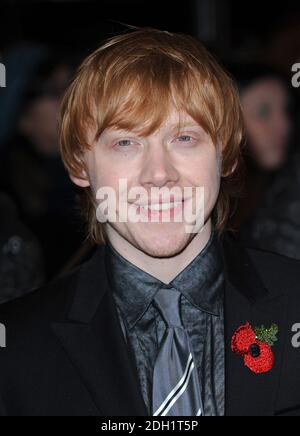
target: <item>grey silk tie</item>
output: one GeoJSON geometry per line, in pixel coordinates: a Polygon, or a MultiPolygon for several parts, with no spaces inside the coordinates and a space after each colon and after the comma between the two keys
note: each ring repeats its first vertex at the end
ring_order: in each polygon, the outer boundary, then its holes
{"type": "Polygon", "coordinates": [[[153,376],[152,411],[152,416],[198,416],[202,415],[202,410],[200,386],[196,365],[195,365],[189,337],[183,326],[180,318],[179,307],[180,292],[173,288],[163,289],[158,291],[154,299],[155,304],[158,308],[168,326],[166,334],[162,341],[155,364],[153,376]]]}

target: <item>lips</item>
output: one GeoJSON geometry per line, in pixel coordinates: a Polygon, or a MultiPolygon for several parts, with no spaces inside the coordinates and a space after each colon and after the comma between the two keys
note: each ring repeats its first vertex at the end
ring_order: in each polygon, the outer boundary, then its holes
{"type": "Polygon", "coordinates": [[[138,214],[142,216],[147,217],[149,221],[158,222],[164,221],[165,222],[169,222],[169,218],[172,221],[175,216],[183,211],[184,206],[184,202],[183,200],[175,202],[164,202],[141,205],[135,203],[134,205],[137,209],[138,214]]]}
{"type": "Polygon", "coordinates": [[[148,210],[152,212],[167,211],[171,209],[176,209],[176,208],[181,206],[182,205],[182,201],[178,202],[158,203],[156,203],[148,205],[139,205],[140,208],[145,210],[148,211],[148,210]]]}

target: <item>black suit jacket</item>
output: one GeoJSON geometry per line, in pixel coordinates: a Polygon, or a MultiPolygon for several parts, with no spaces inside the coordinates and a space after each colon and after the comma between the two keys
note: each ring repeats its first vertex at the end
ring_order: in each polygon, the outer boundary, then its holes
{"type": "MultiPolygon", "coordinates": [[[[147,412],[140,391],[137,371],[132,353],[125,343],[113,298],[107,282],[104,259],[105,247],[99,247],[92,258],[66,277],[31,294],[0,306],[0,322],[6,326],[7,338],[7,347],[0,349],[0,414],[4,415],[59,416],[146,416],[147,412]]],[[[225,321],[226,371],[226,416],[237,416],[300,415],[300,348],[292,347],[292,325],[300,322],[300,262],[262,251],[242,249],[227,237],[222,243],[226,267],[225,321]],[[275,366],[269,373],[257,375],[244,366],[243,359],[231,352],[231,339],[236,329],[248,321],[255,326],[277,324],[279,328],[278,342],[274,345],[275,366]]]]}

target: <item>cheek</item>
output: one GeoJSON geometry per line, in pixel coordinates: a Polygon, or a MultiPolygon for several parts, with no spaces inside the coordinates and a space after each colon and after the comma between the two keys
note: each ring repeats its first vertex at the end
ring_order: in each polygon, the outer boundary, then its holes
{"type": "Polygon", "coordinates": [[[101,155],[100,151],[93,149],[89,154],[87,158],[88,169],[91,183],[95,191],[102,187],[113,187],[118,193],[119,179],[126,179],[128,176],[128,172],[124,165],[112,164],[110,159],[105,156],[101,155]]]}
{"type": "Polygon", "coordinates": [[[194,186],[201,186],[208,187],[217,185],[220,179],[221,175],[221,156],[214,145],[207,152],[202,155],[195,157],[189,163],[185,165],[185,169],[184,172],[187,180],[194,186]]]}

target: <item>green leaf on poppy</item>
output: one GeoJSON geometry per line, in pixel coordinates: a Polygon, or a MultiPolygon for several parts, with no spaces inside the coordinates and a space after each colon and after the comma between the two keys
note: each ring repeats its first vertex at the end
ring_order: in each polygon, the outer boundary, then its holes
{"type": "Polygon", "coordinates": [[[254,329],[256,336],[257,339],[268,344],[268,345],[272,347],[278,340],[277,335],[279,330],[277,325],[276,324],[272,324],[271,328],[267,328],[264,326],[258,327],[254,329]]]}

